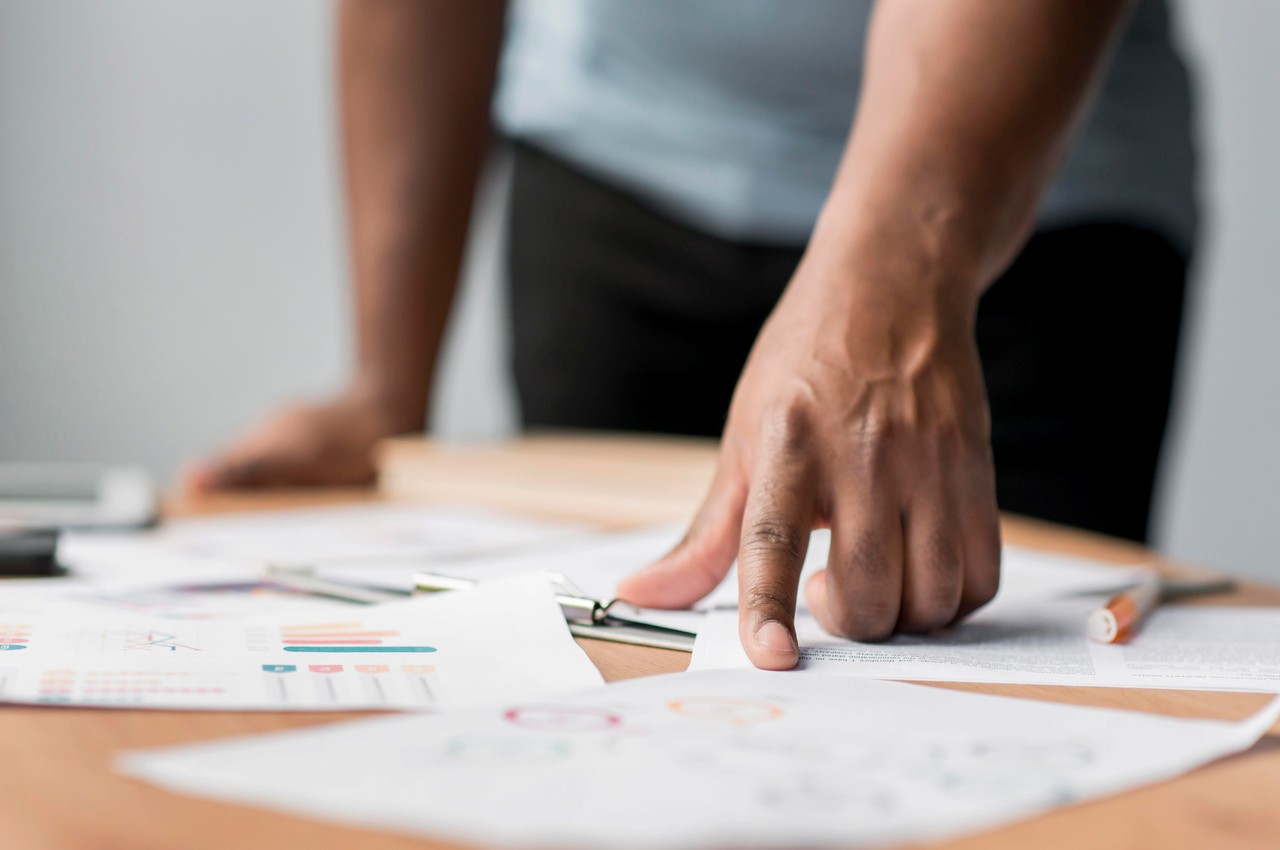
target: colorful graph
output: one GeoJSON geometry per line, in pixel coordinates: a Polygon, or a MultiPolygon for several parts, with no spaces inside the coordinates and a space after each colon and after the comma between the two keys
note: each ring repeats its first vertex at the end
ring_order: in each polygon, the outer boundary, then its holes
{"type": "Polygon", "coordinates": [[[277,703],[284,704],[336,705],[343,702],[359,707],[375,708],[410,705],[419,706],[436,704],[437,696],[433,683],[436,669],[433,665],[345,664],[336,663],[296,664],[267,663],[260,666],[265,675],[268,692],[277,703]]]}
{"type": "Polygon", "coordinates": [[[131,633],[124,638],[124,651],[200,651],[200,648],[182,642],[177,635],[167,631],[157,630],[149,630],[139,633],[131,633]]]}
{"type": "Polygon", "coordinates": [[[281,627],[280,640],[284,651],[294,653],[343,653],[348,654],[371,653],[433,653],[437,651],[436,647],[425,645],[404,645],[386,642],[400,636],[400,631],[391,629],[371,629],[357,622],[330,623],[281,627]]]}
{"type": "Polygon", "coordinates": [[[0,651],[15,651],[27,648],[31,638],[31,627],[26,624],[10,624],[0,624],[0,651]]]}

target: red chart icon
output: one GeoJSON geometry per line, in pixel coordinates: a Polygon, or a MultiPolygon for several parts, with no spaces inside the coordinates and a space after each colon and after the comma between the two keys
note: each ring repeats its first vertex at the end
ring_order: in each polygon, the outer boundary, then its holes
{"type": "Polygon", "coordinates": [[[622,716],[605,709],[586,706],[542,706],[537,705],[513,708],[504,712],[503,717],[509,722],[522,727],[542,731],[565,732],[597,732],[620,726],[622,722],[622,716]]]}

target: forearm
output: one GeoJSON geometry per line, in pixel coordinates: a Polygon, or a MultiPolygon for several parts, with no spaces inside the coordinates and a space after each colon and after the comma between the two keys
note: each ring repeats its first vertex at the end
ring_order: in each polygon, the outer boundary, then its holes
{"type": "Polygon", "coordinates": [[[810,246],[830,262],[845,263],[900,287],[905,280],[952,289],[953,303],[971,306],[1016,254],[1033,224],[1036,206],[1066,148],[1076,120],[1125,14],[1125,0],[878,0],[870,32],[859,111],[841,167],[810,246]]]}
{"type": "Polygon", "coordinates": [[[500,0],[348,0],[341,6],[339,24],[339,75],[342,132],[356,320],[357,356],[356,389],[374,398],[396,428],[421,427],[439,348],[456,287],[477,177],[489,145],[489,108],[502,32],[504,5],[500,0]]]}

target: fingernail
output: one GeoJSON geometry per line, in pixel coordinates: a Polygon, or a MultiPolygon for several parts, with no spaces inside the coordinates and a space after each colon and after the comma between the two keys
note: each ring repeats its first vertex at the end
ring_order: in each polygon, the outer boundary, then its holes
{"type": "Polygon", "coordinates": [[[781,654],[793,654],[797,652],[798,648],[790,632],[778,621],[767,621],[754,633],[754,640],[760,647],[772,653],[781,654]]]}

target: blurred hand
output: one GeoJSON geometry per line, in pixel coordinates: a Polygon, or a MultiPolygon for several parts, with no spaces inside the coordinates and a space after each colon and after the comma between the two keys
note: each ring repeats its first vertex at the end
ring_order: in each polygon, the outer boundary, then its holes
{"type": "Polygon", "coordinates": [[[799,661],[793,620],[801,569],[812,528],[830,526],[832,533],[829,563],[805,587],[807,605],[828,632],[858,640],[882,640],[896,631],[922,633],[948,625],[989,601],[998,585],[1000,543],[985,393],[972,327],[978,288],[913,279],[913,270],[864,268],[807,257],[757,340],[735,392],[712,485],[684,540],[659,562],[628,578],[619,588],[620,596],[643,607],[685,608],[715,588],[738,557],[741,641],[755,666],[788,670],[799,661]]]}
{"type": "Polygon", "coordinates": [[[371,452],[377,440],[412,429],[401,419],[392,415],[369,395],[354,389],[326,402],[288,407],[272,414],[245,431],[215,456],[193,464],[184,475],[183,488],[189,495],[223,490],[276,487],[355,486],[370,484],[376,475],[371,452]]]}

